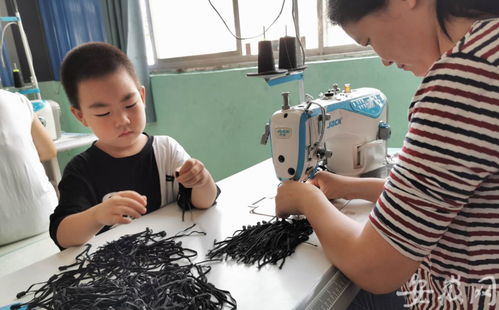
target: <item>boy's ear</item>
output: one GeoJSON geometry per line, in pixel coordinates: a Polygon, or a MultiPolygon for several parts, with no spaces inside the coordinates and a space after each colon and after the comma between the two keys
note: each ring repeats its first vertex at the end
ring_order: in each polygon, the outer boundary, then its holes
{"type": "Polygon", "coordinates": [[[143,85],[139,88],[139,92],[142,100],[145,106],[146,100],[146,95],[145,88],[143,85]]]}
{"type": "Polygon", "coordinates": [[[70,109],[73,115],[77,118],[80,123],[86,127],[88,127],[87,124],[86,120],[85,120],[81,111],[81,110],[78,109],[74,107],[71,107],[70,109]]]}

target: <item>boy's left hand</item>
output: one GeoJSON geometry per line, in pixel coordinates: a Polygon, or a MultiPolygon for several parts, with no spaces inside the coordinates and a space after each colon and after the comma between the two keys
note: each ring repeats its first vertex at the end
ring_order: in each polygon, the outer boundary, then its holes
{"type": "Polygon", "coordinates": [[[176,180],[180,183],[187,188],[194,188],[203,186],[207,184],[212,178],[210,174],[201,161],[191,158],[186,160],[182,166],[178,170],[178,176],[176,176],[176,180]]]}

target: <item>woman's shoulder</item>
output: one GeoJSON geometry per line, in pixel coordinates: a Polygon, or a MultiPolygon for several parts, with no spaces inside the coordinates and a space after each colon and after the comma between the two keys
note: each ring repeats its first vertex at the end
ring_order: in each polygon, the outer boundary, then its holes
{"type": "Polygon", "coordinates": [[[456,45],[453,49],[448,52],[446,56],[453,58],[464,58],[465,60],[488,64],[495,66],[499,65],[499,18],[489,18],[491,19],[476,20],[466,34],[456,45]]]}
{"type": "Polygon", "coordinates": [[[427,73],[413,100],[412,107],[417,103],[429,101],[440,104],[436,105],[448,110],[451,105],[467,110],[474,108],[483,108],[497,112],[496,108],[499,95],[499,18],[476,21],[468,32],[459,43],[436,62],[427,73]]]}

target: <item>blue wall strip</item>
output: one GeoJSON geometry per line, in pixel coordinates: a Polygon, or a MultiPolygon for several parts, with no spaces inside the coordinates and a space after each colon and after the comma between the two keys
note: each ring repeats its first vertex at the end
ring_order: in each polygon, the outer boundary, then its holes
{"type": "Polygon", "coordinates": [[[7,16],[3,17],[0,17],[0,21],[5,22],[17,22],[18,20],[18,18],[14,16],[7,16]]]}
{"type": "Polygon", "coordinates": [[[298,80],[302,80],[304,77],[303,71],[299,73],[292,73],[292,74],[268,80],[267,83],[269,86],[273,86],[285,83],[292,81],[298,80]]]}

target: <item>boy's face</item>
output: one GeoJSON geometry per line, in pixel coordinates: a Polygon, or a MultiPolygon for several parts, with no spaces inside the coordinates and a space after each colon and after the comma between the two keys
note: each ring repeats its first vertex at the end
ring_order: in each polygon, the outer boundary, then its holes
{"type": "Polygon", "coordinates": [[[71,108],[72,112],[79,121],[85,126],[90,128],[99,139],[98,143],[106,149],[119,150],[125,150],[128,148],[132,148],[139,143],[139,139],[145,127],[145,91],[143,86],[138,89],[136,84],[132,78],[124,68],[117,71],[99,78],[85,80],[78,83],[78,94],[80,109],[71,108]]]}

